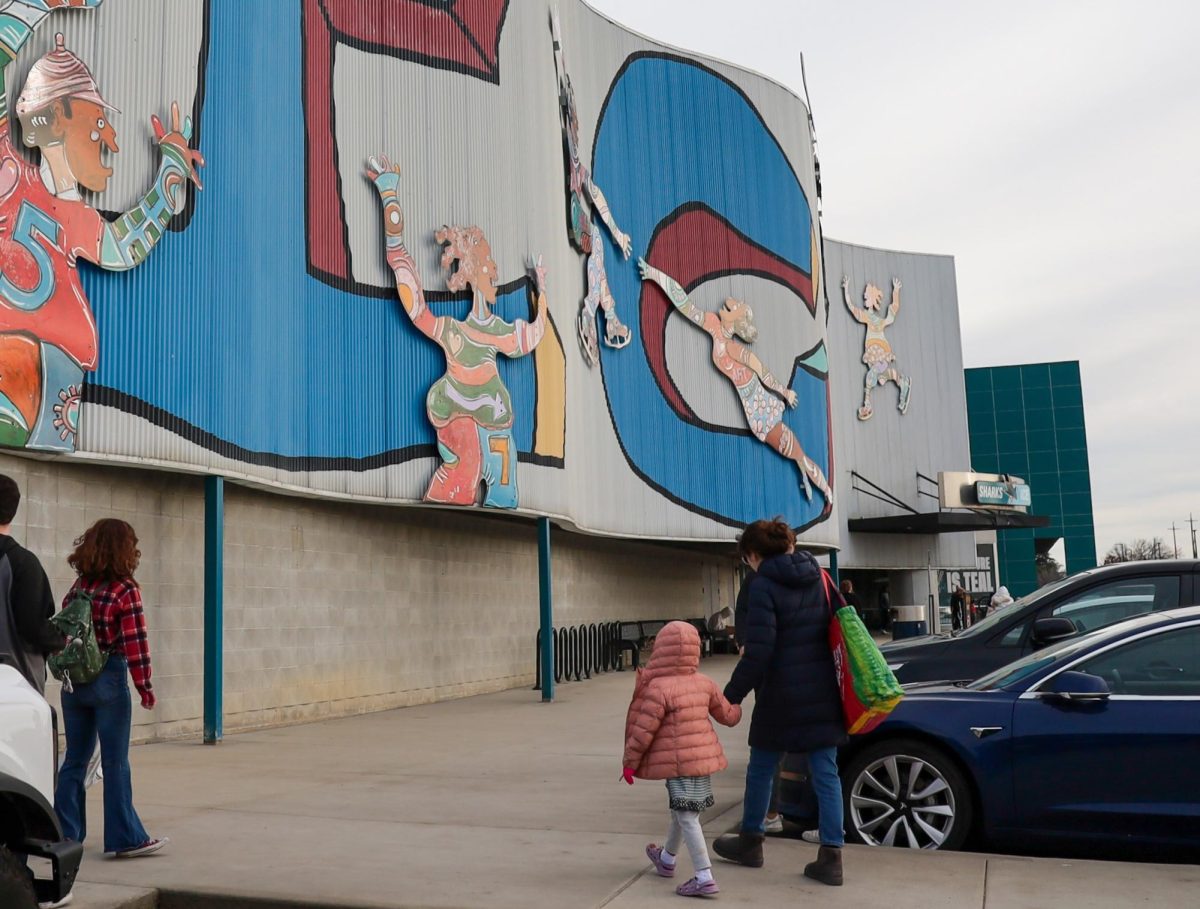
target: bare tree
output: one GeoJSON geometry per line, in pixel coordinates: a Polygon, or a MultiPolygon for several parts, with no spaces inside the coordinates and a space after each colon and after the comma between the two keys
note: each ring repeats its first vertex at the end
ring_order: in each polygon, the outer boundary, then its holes
{"type": "Polygon", "coordinates": [[[1059,562],[1049,553],[1040,553],[1035,556],[1035,561],[1038,585],[1042,586],[1065,576],[1065,572],[1059,562]]]}
{"type": "Polygon", "coordinates": [[[1150,540],[1142,539],[1136,539],[1132,544],[1118,543],[1111,548],[1104,559],[1104,564],[1112,564],[1124,562],[1163,559],[1171,557],[1171,552],[1161,538],[1156,537],[1150,540]]]}

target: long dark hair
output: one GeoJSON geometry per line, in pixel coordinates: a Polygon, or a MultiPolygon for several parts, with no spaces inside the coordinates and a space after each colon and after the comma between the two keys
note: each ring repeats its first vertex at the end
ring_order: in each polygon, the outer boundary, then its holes
{"type": "Polygon", "coordinates": [[[107,581],[126,580],[135,583],[133,575],[138,566],[141,553],[137,547],[138,539],[132,526],[121,519],[107,518],[96,522],[80,537],[75,541],[75,549],[68,557],[67,562],[83,579],[91,581],[107,581]]]}
{"type": "Polygon", "coordinates": [[[770,520],[759,520],[747,525],[738,540],[738,555],[744,559],[751,554],[755,554],[764,559],[783,554],[794,548],[796,536],[788,524],[780,516],[770,520]]]}

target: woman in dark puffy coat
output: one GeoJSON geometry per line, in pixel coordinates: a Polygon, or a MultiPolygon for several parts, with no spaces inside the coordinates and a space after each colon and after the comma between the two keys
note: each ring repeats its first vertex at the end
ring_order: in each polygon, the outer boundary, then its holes
{"type": "Polygon", "coordinates": [[[739,539],[739,554],[757,573],[750,587],[744,652],[725,690],[726,699],[738,705],[750,691],[757,690],[749,736],[750,752],[741,832],[720,837],[713,846],[719,856],[756,868],[763,864],[764,821],[771,793],[772,780],[785,752],[806,752],[818,804],[821,845],[817,861],[806,866],[804,875],[831,885],[842,884],[841,848],[844,842],[842,792],[837,766],[837,746],[847,741],[840,695],[828,636],[831,610],[819,566],[809,553],[795,551],[795,534],[779,519],[750,523],[739,539]]]}

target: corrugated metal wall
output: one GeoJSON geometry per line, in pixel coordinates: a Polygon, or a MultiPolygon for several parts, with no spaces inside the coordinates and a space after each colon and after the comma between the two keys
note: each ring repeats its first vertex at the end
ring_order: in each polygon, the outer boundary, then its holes
{"type": "Polygon", "coordinates": [[[939,471],[969,470],[970,460],[966,420],[966,402],[954,260],[950,257],[883,250],[825,239],[825,258],[832,309],[829,330],[839,490],[843,491],[840,566],[882,568],[964,567],[975,564],[974,534],[958,533],[929,536],[849,533],[846,519],[899,514],[898,508],[853,488],[852,469],[921,512],[938,510],[938,502],[918,490],[937,495],[937,486],[918,480],[918,472],[936,480],[939,471]],[[875,388],[872,397],[874,413],[866,422],[858,419],[867,367],[862,361],[866,328],[852,317],[844,303],[841,282],[846,276],[851,301],[861,308],[865,286],[872,283],[884,291],[883,310],[890,304],[893,277],[902,282],[899,316],[884,332],[896,358],[894,366],[913,381],[907,413],[898,413],[899,390],[894,382],[875,388]]]}
{"type": "MultiPolygon", "coordinates": [[[[576,0],[558,1],[568,68],[578,104],[582,156],[634,246],[626,262],[605,232],[604,252],[617,311],[635,337],[626,350],[602,349],[600,367],[589,369],[580,353],[574,325],[585,290],[585,260],[568,244],[565,176],[548,3],[535,0],[480,4],[464,25],[430,4],[379,0],[377,17],[361,17],[363,4],[328,0],[108,0],[96,13],[57,12],[9,74],[11,92],[58,29],[92,66],[103,91],[120,108],[117,174],[98,207],[123,210],[150,184],[158,161],[147,121],[177,99],[196,112],[206,167],[195,207],[142,266],[119,276],[87,268],[84,282],[100,328],[101,362],[90,380],[79,451],[90,456],[198,469],[307,492],[405,502],[419,502],[436,462],[424,395],[445,368],[440,350],[414,330],[397,303],[384,258],[378,199],[361,171],[369,154],[386,154],[401,164],[406,237],[428,291],[446,291],[433,232],[443,224],[476,224],[486,232],[504,284],[496,309],[506,319],[531,316],[524,269],[531,254],[545,257],[555,332],[536,358],[502,362],[502,374],[514,397],[521,511],[557,516],[586,531],[657,538],[730,539],[744,520],[782,513],[815,545],[836,545],[836,514],[818,493],[805,500],[795,466],[749,435],[734,389],[711,363],[708,338],[642,291],[635,258],[652,254],[688,268],[695,301],[712,311],[729,295],[751,302],[761,335],[755,349],[766,366],[801,398],[786,420],[811,458],[841,486],[844,472],[834,468],[825,362],[860,354],[826,349],[824,292],[807,307],[795,288],[812,277],[815,194],[806,110],[795,94],[753,73],[658,46],[623,30],[576,0]],[[546,455],[546,373],[558,345],[566,359],[565,451],[546,455]]],[[[434,293],[437,313],[464,315],[469,303],[434,293]]]]}

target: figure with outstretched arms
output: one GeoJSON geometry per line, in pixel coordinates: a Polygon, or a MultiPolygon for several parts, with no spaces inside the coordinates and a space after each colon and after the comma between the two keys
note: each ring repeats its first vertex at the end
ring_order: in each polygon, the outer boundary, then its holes
{"type": "Polygon", "coordinates": [[[441,227],[434,238],[445,246],[440,265],[450,273],[447,283],[451,291],[472,290],[472,309],[464,321],[431,313],[413,260],[404,243],[404,214],[399,202],[400,168],[382,156],[368,161],[366,175],[374,184],[382,203],[387,261],[393,272],[401,305],[415,328],[443,349],[447,371],[429,390],[426,401],[428,417],[435,428],[442,464],[438,467],[425,494],[425,501],[458,505],[475,505],[481,480],[485,486],[484,506],[510,508],[517,506],[517,450],[512,438],[514,419],[511,396],[497,369],[498,354],[517,359],[533,352],[547,329],[546,272],[539,257],[532,267],[536,289],[536,315],[532,321],[507,322],[493,313],[499,273],[486,238],[478,227],[441,227]]]}
{"type": "Polygon", "coordinates": [[[579,145],[579,124],[573,90],[566,68],[556,9],[551,15],[554,55],[558,81],[560,118],[563,130],[569,197],[569,234],[573,246],[587,257],[587,290],[578,319],[578,330],[581,346],[589,365],[596,366],[599,356],[596,309],[603,309],[605,322],[605,343],[612,348],[623,348],[632,339],[629,330],[617,317],[614,300],[607,279],[602,235],[593,215],[599,217],[626,259],[631,255],[632,241],[616,224],[604,195],[581,160],[579,145]]]}
{"type": "Polygon", "coordinates": [[[865,421],[873,416],[872,397],[873,389],[890,381],[895,382],[899,390],[898,408],[902,415],[907,412],[911,391],[911,378],[901,374],[894,364],[896,357],[885,335],[885,329],[894,323],[900,309],[900,292],[902,285],[898,278],[892,278],[892,298],[885,314],[880,312],[883,299],[883,291],[873,284],[868,284],[864,291],[864,307],[858,307],[852,302],[849,291],[849,278],[844,276],[842,283],[844,302],[854,319],[867,328],[862,361],[868,368],[864,383],[863,403],[858,412],[858,419],[865,421]]]}
{"type": "Polygon", "coordinates": [[[173,103],[170,130],[154,116],[151,123],[162,157],[154,184],[134,208],[110,222],[81,198],[80,187],[98,194],[106,189],[112,171],[103,158],[119,151],[109,113],[117,110],[102,97],[88,66],[66,47],[63,35],[57,34],[54,49],[35,62],[15,105],[24,146],[40,152],[40,167],[28,164],[13,143],[3,73],[42,21],[56,9],[96,9],[103,0],[12,0],[0,12],[0,445],[60,451],[73,451],[79,427],[80,399],[83,376],[98,364],[98,331],[76,267],[80,258],[109,270],[123,271],[140,264],[163,237],[171,219],[185,207],[188,180],[200,187],[198,169],[205,161],[191,146],[192,124],[173,103]]]}
{"type": "Polygon", "coordinates": [[[820,491],[829,504],[834,497],[823,472],[805,453],[794,433],[783,421],[784,406],[794,408],[797,404],[797,393],[777,380],[748,346],[758,337],[752,308],[744,301],[728,298],[717,313],[703,311],[693,303],[682,286],[665,273],[639,258],[638,263],[642,279],[655,281],[683,316],[712,338],[712,361],[721,373],[734,385],[750,428],[755,437],[798,465],[805,497],[811,501],[813,485],[820,491]]]}

